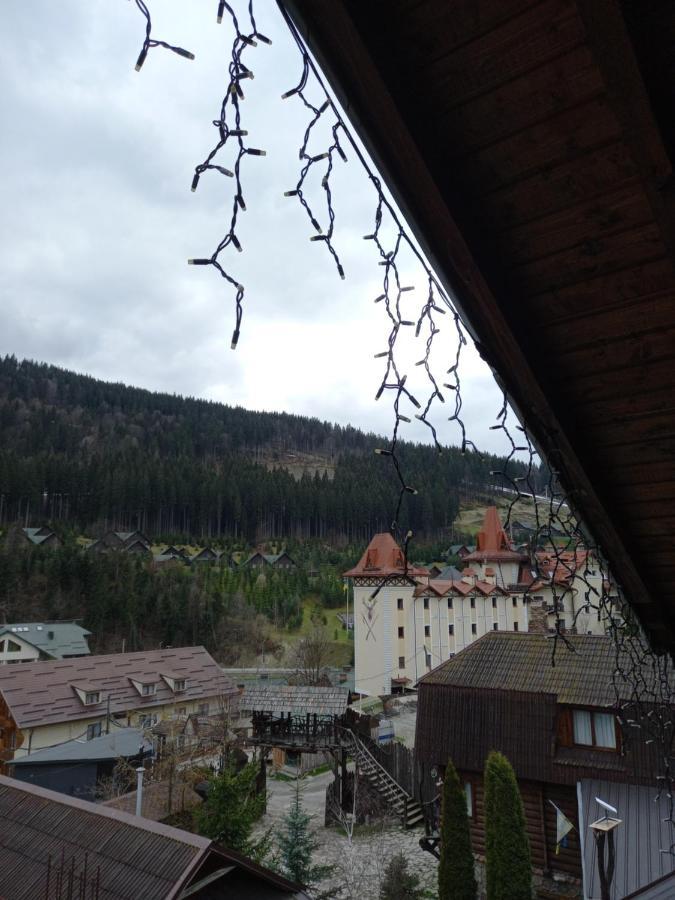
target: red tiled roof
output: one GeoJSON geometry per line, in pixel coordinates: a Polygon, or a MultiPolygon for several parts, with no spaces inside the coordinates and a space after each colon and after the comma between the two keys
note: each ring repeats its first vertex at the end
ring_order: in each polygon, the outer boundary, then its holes
{"type": "Polygon", "coordinates": [[[521,561],[528,558],[524,555],[512,550],[508,536],[501,523],[496,506],[487,507],[482,528],[477,535],[477,546],[475,551],[464,557],[465,562],[494,562],[521,561]]]}
{"type": "Polygon", "coordinates": [[[435,580],[426,585],[419,585],[414,592],[414,597],[428,596],[433,594],[439,597],[445,596],[451,593],[459,594],[463,596],[473,593],[477,590],[486,595],[493,593],[500,594],[505,594],[509,592],[494,584],[482,581],[477,581],[474,585],[464,581],[441,581],[435,580]]]}
{"type": "MultiPolygon", "coordinates": [[[[404,573],[404,561],[403,552],[390,533],[378,533],[373,537],[360,560],[355,567],[344,573],[344,577],[365,576],[381,577],[404,573]]],[[[428,569],[421,567],[416,567],[409,564],[405,573],[411,576],[421,576],[428,575],[428,569]]]]}
{"type": "Polygon", "coordinates": [[[224,676],[220,668],[203,646],[85,657],[25,664],[0,666],[0,690],[18,727],[20,728],[92,718],[106,714],[111,713],[192,701],[215,696],[233,697],[239,694],[235,685],[224,676]],[[86,684],[86,691],[100,691],[100,703],[88,706],[82,703],[74,689],[86,684]],[[132,679],[139,682],[155,682],[156,693],[142,697],[132,683],[132,679]],[[164,679],[163,675],[186,680],[186,690],[174,693],[164,679]]]}

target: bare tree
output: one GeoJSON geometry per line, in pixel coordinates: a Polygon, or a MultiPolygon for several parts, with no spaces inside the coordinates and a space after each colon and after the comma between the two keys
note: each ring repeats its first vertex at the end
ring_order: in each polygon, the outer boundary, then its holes
{"type": "Polygon", "coordinates": [[[305,685],[315,685],[321,682],[327,666],[329,657],[330,643],[325,628],[316,625],[309,634],[302,638],[295,647],[294,655],[295,679],[297,683],[305,685]]]}

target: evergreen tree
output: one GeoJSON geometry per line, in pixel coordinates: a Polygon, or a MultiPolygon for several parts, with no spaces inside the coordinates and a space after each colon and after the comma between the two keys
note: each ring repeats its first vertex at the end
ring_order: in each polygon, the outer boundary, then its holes
{"type": "Polygon", "coordinates": [[[284,874],[291,880],[305,888],[320,881],[329,875],[333,867],[313,864],[313,854],[319,843],[313,839],[309,831],[309,824],[312,818],[303,808],[299,780],[296,780],[296,791],[292,805],[282,823],[281,831],[277,839],[280,853],[280,859],[284,874]]]}
{"type": "Polygon", "coordinates": [[[392,857],[385,870],[384,877],[381,884],[379,896],[380,900],[420,900],[427,895],[419,883],[419,877],[408,870],[408,862],[403,853],[399,853],[392,857]]]}
{"type": "Polygon", "coordinates": [[[500,752],[492,751],[488,757],[484,773],[485,801],[486,866],[487,900],[530,900],[532,893],[532,872],[529,843],[526,832],[523,806],[515,775],[510,763],[500,752]]]}
{"type": "Polygon", "coordinates": [[[195,821],[199,833],[225,846],[257,861],[261,861],[265,856],[269,848],[269,833],[256,843],[251,837],[254,824],[264,812],[266,799],[265,794],[256,792],[257,765],[251,762],[237,772],[233,761],[228,759],[220,774],[215,775],[210,778],[207,798],[195,814],[195,821]]]}
{"type": "Polygon", "coordinates": [[[438,900],[475,900],[477,893],[465,792],[452,762],[448,761],[445,772],[443,784],[440,837],[441,843],[440,849],[441,853],[438,872],[438,900]]]}

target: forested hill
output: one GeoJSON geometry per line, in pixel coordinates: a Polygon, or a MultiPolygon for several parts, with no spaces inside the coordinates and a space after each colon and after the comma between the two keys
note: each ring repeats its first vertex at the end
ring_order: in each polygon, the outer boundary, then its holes
{"type": "MultiPolygon", "coordinates": [[[[65,523],[90,535],[106,528],[139,528],[158,538],[236,539],[250,543],[271,538],[320,538],[350,541],[366,541],[374,531],[388,529],[398,494],[389,461],[371,452],[384,440],[355,429],[283,413],[260,413],[220,404],[108,383],[43,364],[9,358],[0,359],[0,525],[13,521],[65,523]],[[297,479],[274,463],[296,453],[314,456],[325,470],[297,479]]],[[[444,535],[456,516],[461,493],[483,490],[498,460],[452,449],[440,456],[428,446],[407,444],[401,450],[408,480],[420,493],[408,499],[407,522],[417,534],[434,540],[444,535]]]]}

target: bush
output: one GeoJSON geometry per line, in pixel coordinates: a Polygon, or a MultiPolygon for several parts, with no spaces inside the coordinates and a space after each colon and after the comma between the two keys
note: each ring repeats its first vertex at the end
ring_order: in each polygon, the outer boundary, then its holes
{"type": "Polygon", "coordinates": [[[493,751],[488,757],[484,774],[485,794],[486,876],[487,900],[532,900],[532,872],[529,843],[526,832],[523,806],[515,775],[509,761],[500,753],[493,751]]]}

